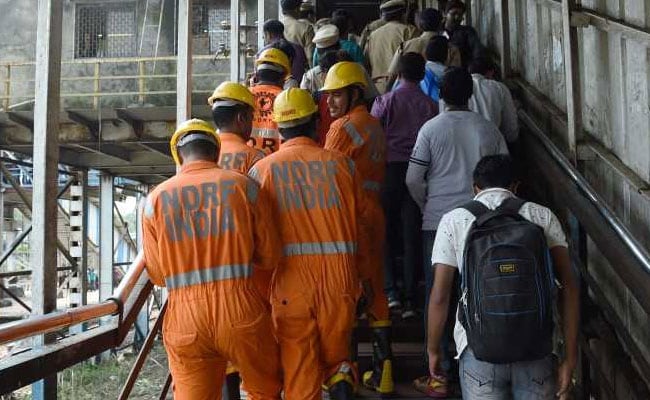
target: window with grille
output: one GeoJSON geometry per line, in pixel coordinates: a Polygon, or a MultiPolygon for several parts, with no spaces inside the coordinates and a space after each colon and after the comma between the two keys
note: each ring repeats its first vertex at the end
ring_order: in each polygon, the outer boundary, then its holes
{"type": "Polygon", "coordinates": [[[228,48],[230,45],[230,2],[226,0],[209,1],[201,0],[194,0],[192,7],[193,24],[192,31],[194,38],[194,54],[213,54],[218,51],[220,47],[228,48]]]}
{"type": "Polygon", "coordinates": [[[126,2],[122,3],[92,4],[77,4],[75,11],[75,58],[131,57],[136,55],[136,21],[135,17],[136,7],[134,2],[126,2]]]}

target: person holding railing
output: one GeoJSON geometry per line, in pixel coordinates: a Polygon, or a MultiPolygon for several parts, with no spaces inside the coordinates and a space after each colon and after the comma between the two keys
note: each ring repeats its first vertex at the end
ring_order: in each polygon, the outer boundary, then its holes
{"type": "Polygon", "coordinates": [[[220,399],[227,360],[232,361],[238,368],[250,399],[280,399],[281,384],[278,347],[274,336],[269,334],[272,330],[271,316],[266,302],[253,277],[256,270],[273,270],[278,262],[281,249],[271,211],[270,200],[255,181],[238,172],[221,169],[217,165],[220,149],[220,137],[208,122],[194,119],[181,124],[173,135],[170,145],[173,158],[180,167],[180,173],[161,184],[147,197],[143,216],[144,254],[147,271],[153,283],[169,289],[168,310],[163,323],[163,337],[173,381],[175,399],[220,399]]]}

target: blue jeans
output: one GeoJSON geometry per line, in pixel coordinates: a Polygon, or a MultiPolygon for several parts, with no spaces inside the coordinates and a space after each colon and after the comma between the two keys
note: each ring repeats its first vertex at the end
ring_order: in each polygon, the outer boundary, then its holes
{"type": "MultiPolygon", "coordinates": [[[[453,339],[453,333],[458,302],[458,274],[454,280],[454,288],[452,289],[447,322],[440,344],[441,360],[441,368],[445,374],[450,375],[452,367],[452,360],[454,356],[450,350],[450,346],[453,339]]],[[[435,240],[436,231],[432,231],[422,230],[423,256],[423,263],[425,282],[426,286],[425,293],[425,311],[424,315],[425,335],[428,327],[428,307],[430,296],[434,281],[434,270],[431,262],[433,245],[435,240]]],[[[426,358],[426,342],[425,344],[425,359],[426,358]]]]}
{"type": "Polygon", "coordinates": [[[471,350],[467,348],[463,353],[460,359],[460,381],[463,400],[470,400],[478,399],[485,400],[539,400],[554,399],[557,387],[556,378],[557,363],[554,354],[539,360],[506,364],[494,364],[477,360],[471,350]]]}

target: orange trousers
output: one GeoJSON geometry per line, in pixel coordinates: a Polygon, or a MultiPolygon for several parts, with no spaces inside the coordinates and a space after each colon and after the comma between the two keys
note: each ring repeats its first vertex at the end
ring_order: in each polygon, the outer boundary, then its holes
{"type": "Polygon", "coordinates": [[[366,311],[370,319],[370,324],[372,328],[377,323],[377,327],[389,325],[390,317],[387,298],[384,289],[384,270],[383,265],[384,261],[385,227],[385,218],[383,210],[379,201],[372,201],[370,207],[370,212],[372,224],[368,226],[363,226],[369,236],[371,248],[369,254],[373,268],[370,277],[370,281],[373,292],[372,302],[368,306],[366,311]]]}
{"type": "Polygon", "coordinates": [[[248,282],[239,282],[199,285],[170,292],[168,310],[163,322],[163,337],[174,386],[174,399],[179,400],[219,400],[227,366],[227,360],[231,360],[237,367],[242,378],[244,387],[250,399],[280,399],[281,375],[277,342],[272,334],[272,321],[268,310],[256,289],[248,282]],[[224,290],[224,285],[245,286],[236,289],[224,290]]]}
{"type": "Polygon", "coordinates": [[[322,386],[325,381],[337,372],[342,363],[350,363],[350,352],[349,345],[354,324],[356,303],[359,293],[359,285],[356,269],[349,258],[337,255],[330,256],[307,256],[291,257],[286,264],[279,266],[273,280],[271,300],[274,324],[280,347],[280,355],[284,378],[284,400],[320,400],[322,396],[322,386]]]}

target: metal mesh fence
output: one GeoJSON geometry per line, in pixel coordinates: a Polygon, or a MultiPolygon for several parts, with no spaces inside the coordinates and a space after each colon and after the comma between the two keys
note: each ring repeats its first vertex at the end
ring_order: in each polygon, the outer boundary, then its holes
{"type": "Polygon", "coordinates": [[[127,57],[136,56],[136,2],[125,2],[123,3],[93,4],[77,4],[75,10],[76,14],[75,21],[75,58],[127,57]]]}

